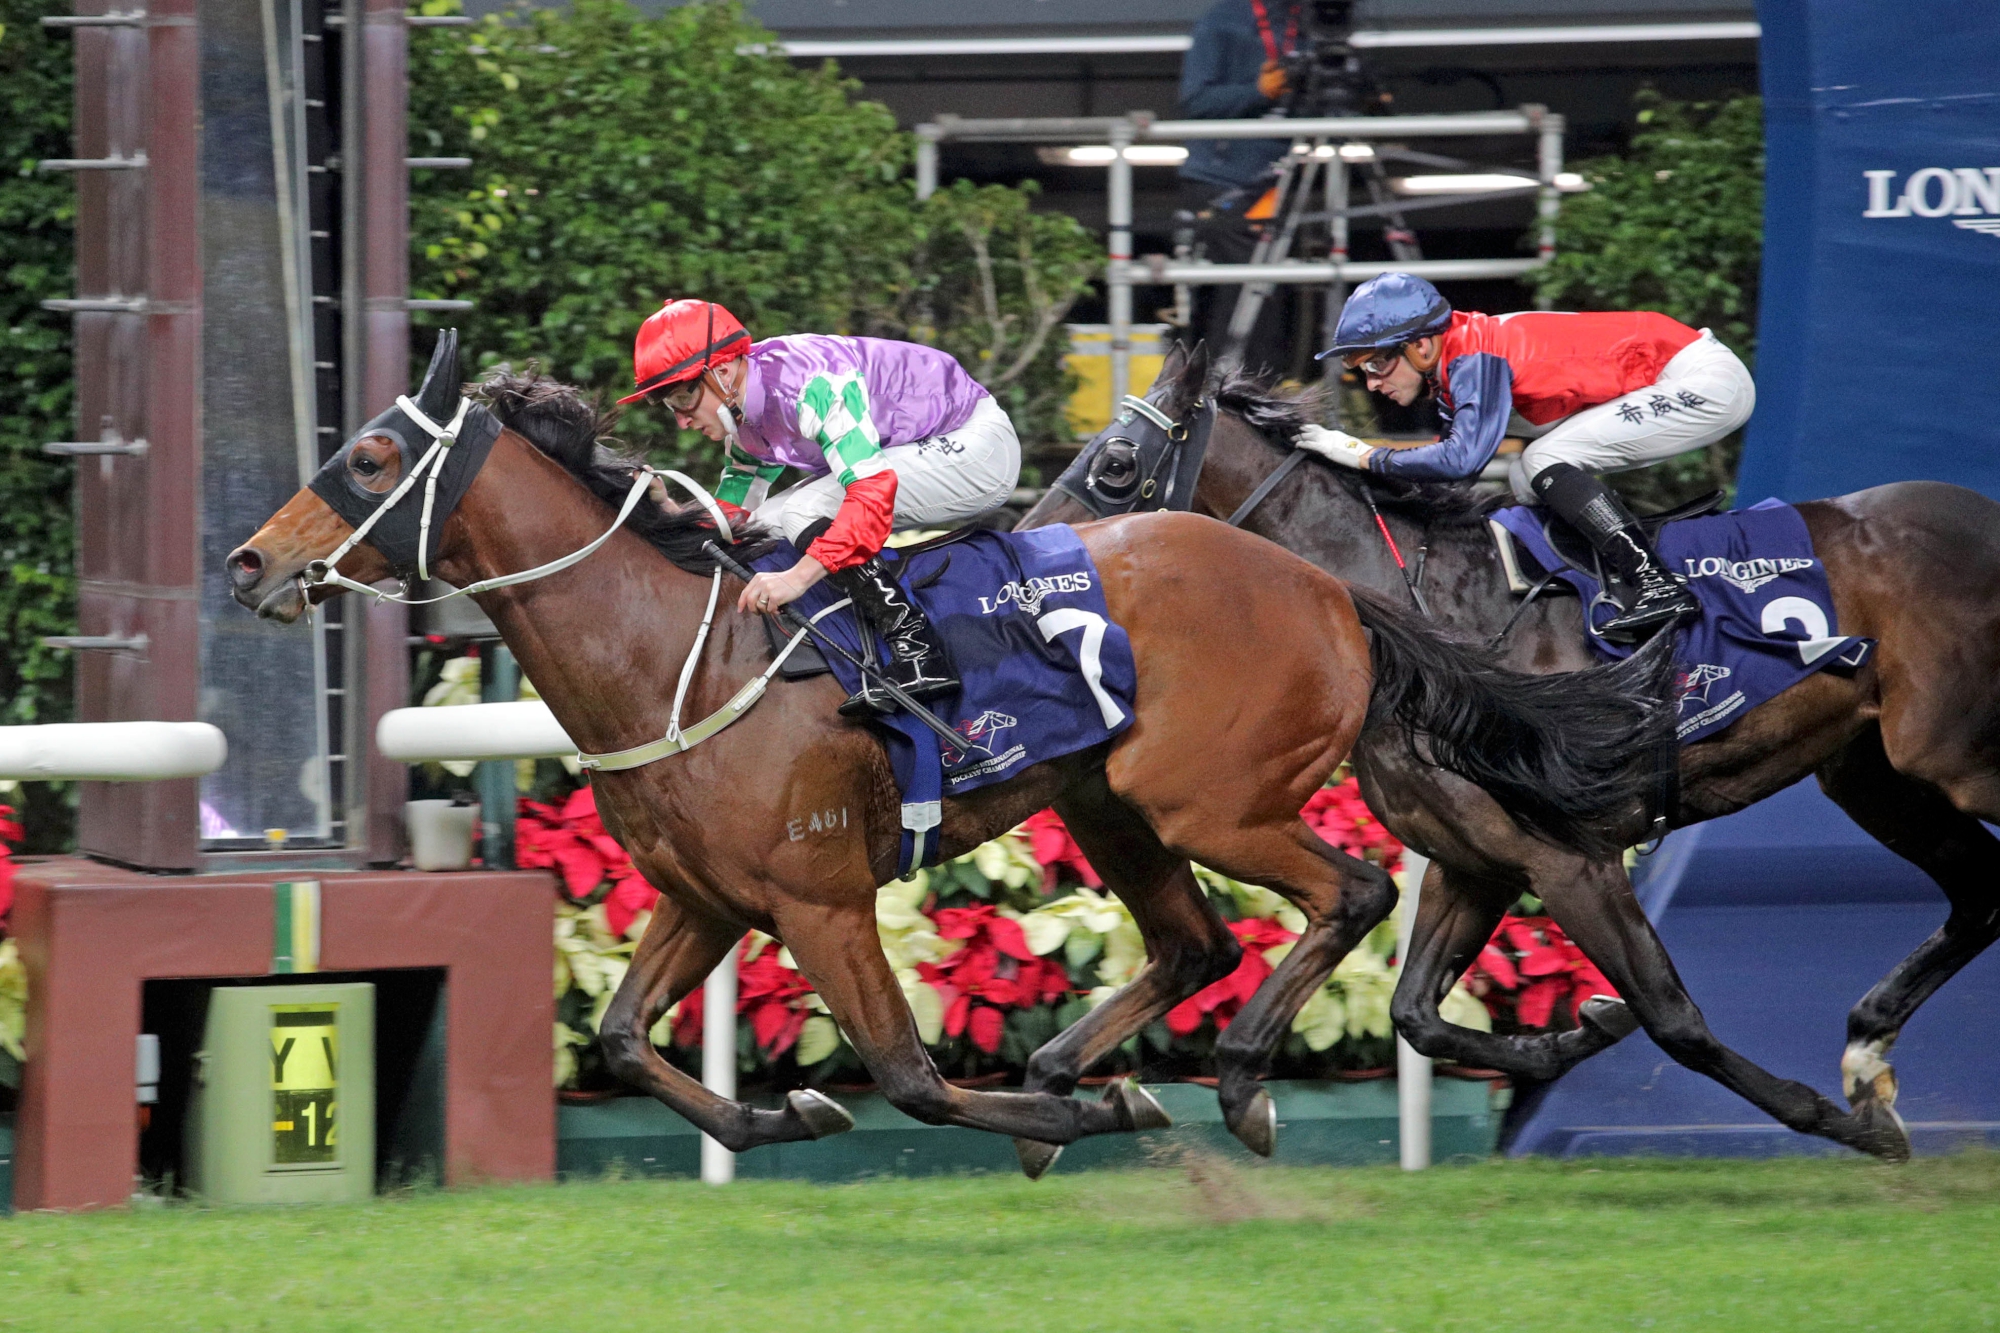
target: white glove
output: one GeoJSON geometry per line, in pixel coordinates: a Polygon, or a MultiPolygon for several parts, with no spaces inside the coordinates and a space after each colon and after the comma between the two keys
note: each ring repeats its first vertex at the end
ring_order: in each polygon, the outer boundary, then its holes
{"type": "Polygon", "coordinates": [[[1324,458],[1333,463],[1362,471],[1369,471],[1369,458],[1377,450],[1359,439],[1338,430],[1332,430],[1316,425],[1306,425],[1301,429],[1294,442],[1297,447],[1324,458]]]}

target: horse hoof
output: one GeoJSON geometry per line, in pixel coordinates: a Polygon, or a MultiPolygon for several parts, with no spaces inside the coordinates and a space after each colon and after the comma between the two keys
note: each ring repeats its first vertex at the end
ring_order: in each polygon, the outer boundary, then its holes
{"type": "Polygon", "coordinates": [[[1224,1111],[1227,1128],[1245,1147],[1262,1157],[1271,1158],[1275,1151],[1277,1123],[1274,1101],[1263,1088],[1259,1088],[1241,1111],[1233,1116],[1224,1111]]]}
{"type": "Polygon", "coordinates": [[[852,1130],[856,1124],[852,1116],[844,1107],[823,1094],[811,1089],[789,1091],[787,1098],[790,1108],[803,1121],[812,1139],[816,1140],[852,1130]]]}
{"type": "Polygon", "coordinates": [[[1622,999],[1597,994],[1584,1002],[1579,1011],[1578,1018],[1607,1037],[1613,1044],[1630,1035],[1641,1026],[1627,1004],[1622,999]]]}
{"type": "Polygon", "coordinates": [[[1855,1108],[1853,1115],[1860,1128],[1851,1141],[1853,1146],[1882,1160],[1893,1163],[1907,1162],[1913,1154],[1904,1121],[1890,1104],[1869,1098],[1855,1108]]]}
{"type": "Polygon", "coordinates": [[[1170,1128],[1173,1123],[1170,1116],[1153,1096],[1141,1087],[1135,1078],[1119,1079],[1108,1085],[1103,1100],[1116,1108],[1121,1130],[1140,1131],[1170,1128]]]}
{"type": "Polygon", "coordinates": [[[1013,1142],[1023,1172],[1030,1181],[1039,1180],[1053,1165],[1063,1152],[1063,1146],[1048,1144],[1032,1140],[1015,1138],[1013,1142]]]}

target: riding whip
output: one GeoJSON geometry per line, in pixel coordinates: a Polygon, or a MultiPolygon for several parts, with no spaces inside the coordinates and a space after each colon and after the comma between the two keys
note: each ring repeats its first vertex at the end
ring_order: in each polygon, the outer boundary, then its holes
{"type": "MultiPolygon", "coordinates": [[[[875,667],[856,657],[810,620],[786,604],[769,613],[790,629],[806,631],[824,649],[829,649],[858,670],[865,681],[870,677],[904,709],[953,747],[963,747],[966,738],[952,730],[933,713],[875,667]]],[[[703,543],[703,550],[726,572],[746,583],[754,577],[753,572],[732,558],[711,540],[703,543]]],[[[863,621],[863,633],[868,631],[863,621]]]]}
{"type": "Polygon", "coordinates": [[[1376,504],[1371,488],[1364,480],[1359,487],[1363,498],[1397,566],[1418,610],[1428,618],[1431,614],[1416,582],[1411,575],[1399,550],[1376,504]]]}

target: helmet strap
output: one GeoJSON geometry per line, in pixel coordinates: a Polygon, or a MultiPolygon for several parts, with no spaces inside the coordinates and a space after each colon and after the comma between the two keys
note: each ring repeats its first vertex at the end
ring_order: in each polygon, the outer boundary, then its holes
{"type": "Polygon", "coordinates": [[[1403,345],[1402,354],[1405,360],[1426,379],[1432,378],[1441,359],[1442,353],[1442,342],[1441,338],[1427,359],[1420,356],[1416,351],[1417,339],[1403,345]]]}

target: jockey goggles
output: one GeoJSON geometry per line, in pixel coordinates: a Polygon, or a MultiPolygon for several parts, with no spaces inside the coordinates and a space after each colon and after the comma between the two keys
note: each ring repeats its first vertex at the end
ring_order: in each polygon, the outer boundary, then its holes
{"type": "Polygon", "coordinates": [[[1382,377],[1391,373],[1398,362],[1404,359],[1404,354],[1408,345],[1404,344],[1388,351],[1368,351],[1356,353],[1345,359],[1344,363],[1348,369],[1360,371],[1371,377],[1382,377]]]}

